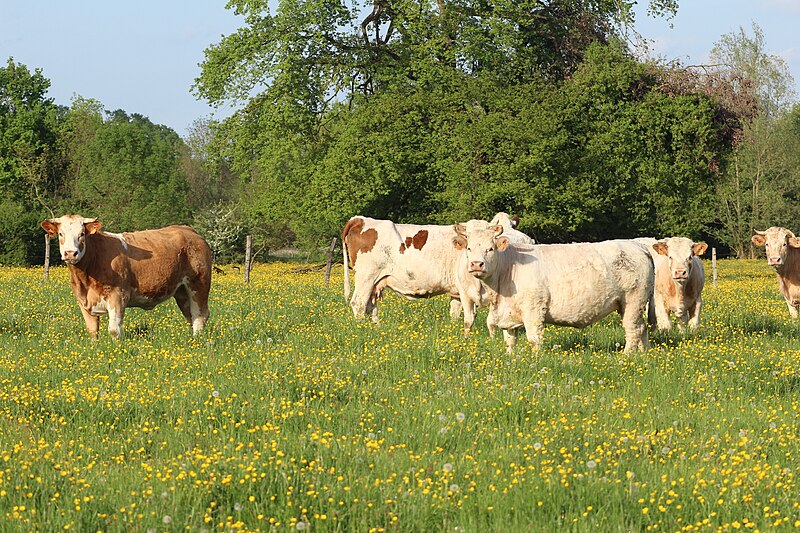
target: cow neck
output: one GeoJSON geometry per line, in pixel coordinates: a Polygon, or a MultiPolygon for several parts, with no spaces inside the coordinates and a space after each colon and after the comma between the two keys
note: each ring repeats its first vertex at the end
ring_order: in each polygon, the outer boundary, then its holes
{"type": "Polygon", "coordinates": [[[98,243],[91,243],[94,245],[90,245],[89,241],[98,240],[101,234],[95,235],[87,235],[85,245],[85,251],[83,257],[75,264],[68,264],[70,272],[81,280],[84,285],[88,285],[89,273],[91,271],[95,271],[95,265],[97,261],[97,253],[98,243]]]}
{"type": "Polygon", "coordinates": [[[483,285],[492,292],[494,297],[501,295],[501,288],[505,285],[507,285],[509,280],[513,278],[513,272],[515,264],[513,260],[507,261],[507,254],[514,252],[510,248],[495,254],[495,259],[497,263],[494,269],[494,272],[490,278],[485,281],[481,280],[483,285]]]}
{"type": "Polygon", "coordinates": [[[683,309],[685,301],[685,290],[688,286],[689,282],[688,278],[683,286],[670,276],[670,280],[674,287],[675,291],[676,304],[678,309],[683,309]]]}
{"type": "Polygon", "coordinates": [[[800,284],[800,249],[796,249],[789,247],[785,264],[780,267],[775,269],[777,275],[780,277],[792,282],[793,285],[800,284]]]}

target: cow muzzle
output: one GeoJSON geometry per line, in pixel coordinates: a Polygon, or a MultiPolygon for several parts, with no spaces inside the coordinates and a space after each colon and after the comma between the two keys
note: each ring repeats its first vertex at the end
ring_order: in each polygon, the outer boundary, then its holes
{"type": "Polygon", "coordinates": [[[685,282],[689,277],[689,272],[686,270],[677,270],[675,271],[674,271],[672,276],[675,281],[680,282],[685,282]]]}
{"type": "Polygon", "coordinates": [[[485,274],[485,261],[471,261],[469,265],[469,273],[476,277],[480,277],[485,274]]]}
{"type": "Polygon", "coordinates": [[[769,267],[770,266],[776,267],[778,266],[782,266],[783,262],[783,259],[779,256],[771,256],[767,258],[769,267]]]}
{"type": "Polygon", "coordinates": [[[62,253],[62,260],[68,263],[73,264],[79,261],[80,257],[79,256],[80,254],[78,250],[64,250],[62,253]]]}

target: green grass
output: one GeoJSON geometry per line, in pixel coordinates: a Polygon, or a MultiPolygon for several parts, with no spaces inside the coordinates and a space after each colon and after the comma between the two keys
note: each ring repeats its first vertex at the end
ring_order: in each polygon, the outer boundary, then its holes
{"type": "Polygon", "coordinates": [[[209,328],[196,340],[173,302],[150,311],[130,310],[125,319],[125,340],[115,344],[102,328],[99,342],[89,342],[63,268],[54,269],[52,282],[44,284],[38,269],[0,269],[0,531],[251,531],[276,529],[314,531],[578,531],[787,529],[800,520],[800,494],[795,478],[800,459],[800,376],[800,326],[789,317],[771,270],[759,261],[721,261],[719,288],[707,286],[701,328],[695,335],[654,333],[650,352],[627,356],[620,351],[625,338],[616,316],[584,330],[547,327],[543,349],[535,354],[521,341],[514,356],[507,356],[501,338],[489,339],[480,312],[474,333],[464,339],[459,324],[450,322],[446,298],[411,303],[389,294],[380,305],[381,326],[355,321],[341,294],[341,269],[335,270],[331,288],[323,287],[321,273],[295,274],[287,263],[257,267],[248,288],[231,274],[214,278],[209,328]]]}

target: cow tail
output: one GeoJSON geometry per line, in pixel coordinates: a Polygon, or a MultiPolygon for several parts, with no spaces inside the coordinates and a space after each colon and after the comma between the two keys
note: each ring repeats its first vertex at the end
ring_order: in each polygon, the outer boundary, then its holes
{"type": "Polygon", "coordinates": [[[653,267],[653,276],[652,285],[650,290],[647,313],[647,320],[648,324],[651,328],[655,328],[657,322],[655,304],[655,292],[656,288],[655,277],[655,266],[654,261],[650,253],[648,251],[648,256],[653,267]]]}
{"type": "Polygon", "coordinates": [[[343,238],[342,241],[343,258],[344,274],[344,280],[343,289],[345,300],[348,301],[350,297],[350,285],[349,264],[349,260],[346,241],[346,238],[343,238]]]}

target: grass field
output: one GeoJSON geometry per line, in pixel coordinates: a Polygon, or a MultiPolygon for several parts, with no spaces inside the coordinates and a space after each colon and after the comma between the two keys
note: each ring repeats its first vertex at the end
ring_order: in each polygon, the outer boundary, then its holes
{"type": "Polygon", "coordinates": [[[296,274],[284,263],[256,267],[249,288],[235,275],[216,276],[212,289],[211,319],[204,335],[196,340],[173,302],[149,311],[129,310],[123,342],[110,341],[101,320],[101,340],[89,342],[63,267],[56,268],[45,285],[41,270],[0,268],[0,531],[349,531],[616,531],[773,530],[800,527],[800,490],[795,472],[800,466],[800,325],[792,322],[765,261],[721,261],[719,288],[706,284],[701,330],[695,335],[653,334],[651,352],[622,355],[623,333],[616,316],[585,330],[548,327],[539,354],[520,343],[514,356],[507,356],[501,338],[489,339],[480,313],[473,335],[464,339],[459,324],[450,322],[446,297],[411,303],[388,294],[381,307],[382,326],[355,321],[341,294],[341,267],[336,268],[330,289],[324,287],[320,273],[296,274]]]}

